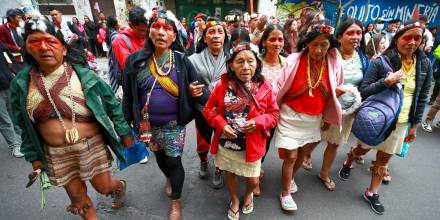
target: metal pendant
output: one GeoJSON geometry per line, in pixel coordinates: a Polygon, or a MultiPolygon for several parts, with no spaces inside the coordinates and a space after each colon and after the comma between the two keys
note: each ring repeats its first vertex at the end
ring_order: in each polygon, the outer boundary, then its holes
{"type": "Polygon", "coordinates": [[[76,143],[78,141],[79,137],[79,133],[77,129],[78,128],[72,128],[74,129],[66,130],[66,139],[67,143],[72,144],[76,143]]]}
{"type": "Polygon", "coordinates": [[[312,92],[312,88],[309,88],[309,92],[308,92],[310,97],[314,97],[312,92]]]}

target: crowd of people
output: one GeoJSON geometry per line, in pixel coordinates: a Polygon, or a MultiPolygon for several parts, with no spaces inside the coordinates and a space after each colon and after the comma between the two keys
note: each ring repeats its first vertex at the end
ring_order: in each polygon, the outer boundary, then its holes
{"type": "Polygon", "coordinates": [[[399,109],[383,140],[374,146],[359,139],[350,150],[337,175],[342,180],[349,180],[353,162],[364,164],[363,156],[373,148],[377,153],[370,167],[371,182],[362,195],[376,214],[384,214],[385,208],[378,198],[381,184],[391,181],[388,165],[393,155],[400,154],[404,145],[415,141],[419,123],[425,131],[432,132],[431,126],[440,107],[439,83],[440,67],[440,48],[424,16],[402,22],[398,19],[387,22],[387,28],[383,30],[384,21],[380,19],[366,26],[359,20],[347,16],[336,28],[321,11],[305,10],[300,17],[281,20],[276,17],[233,10],[225,19],[200,13],[189,20],[176,18],[172,12],[159,9],[149,11],[135,6],[128,14],[128,27],[122,27],[117,18],[100,13],[93,21],[86,15],[82,23],[76,16],[70,21],[56,8],[50,9],[50,18],[39,15],[26,16],[18,9],[7,10],[8,22],[0,26],[0,114],[1,132],[15,157],[25,157],[35,172],[46,172],[52,185],[64,187],[71,201],[67,211],[87,219],[98,219],[96,209],[87,193],[87,180],[101,194],[113,196],[112,208],[120,208],[124,203],[127,181],[114,179],[110,172],[113,156],[124,162],[124,148],[130,148],[138,138],[154,153],[157,164],[164,176],[164,192],[170,199],[168,219],[182,219],[182,192],[185,176],[182,158],[187,124],[195,119],[197,144],[196,151],[200,159],[199,177],[204,179],[214,172],[212,180],[215,189],[221,189],[225,184],[231,200],[227,213],[228,219],[238,220],[241,212],[246,215],[254,211],[254,197],[263,196],[259,184],[265,172],[261,167],[272,145],[282,161],[279,200],[282,210],[290,212],[299,209],[293,195],[300,189],[293,179],[300,168],[312,169],[312,152],[321,141],[327,142],[319,177],[324,187],[330,191],[337,189],[330,172],[340,146],[346,145],[355,123],[358,110],[371,97],[391,88],[400,90],[399,109]],[[94,72],[90,54],[109,57],[110,86],[94,72]],[[246,188],[241,206],[238,192],[239,176],[245,178],[246,188]],[[208,153],[214,156],[214,170],[208,170],[208,153]],[[432,105],[425,120],[422,113],[430,100],[432,105]],[[434,90],[429,100],[433,74],[435,82],[434,90]],[[434,58],[430,60],[432,49],[434,58]]]}

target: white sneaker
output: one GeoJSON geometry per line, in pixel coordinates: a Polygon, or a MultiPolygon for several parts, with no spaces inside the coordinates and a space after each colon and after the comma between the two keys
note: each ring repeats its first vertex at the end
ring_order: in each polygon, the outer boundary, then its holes
{"type": "Polygon", "coordinates": [[[292,179],[290,186],[290,193],[293,194],[297,192],[298,191],[298,187],[293,178],[292,179]]]}
{"type": "Polygon", "coordinates": [[[284,211],[296,211],[297,209],[297,205],[293,199],[291,195],[285,196],[280,195],[280,200],[281,206],[284,211]]]}
{"type": "Polygon", "coordinates": [[[21,153],[20,148],[20,146],[15,146],[17,147],[13,147],[12,151],[12,155],[17,158],[20,158],[25,156],[23,155],[25,154],[21,153]]]}
{"type": "Polygon", "coordinates": [[[148,156],[145,156],[145,158],[138,162],[141,164],[146,164],[148,161],[148,156]]]}
{"type": "Polygon", "coordinates": [[[432,129],[431,124],[433,122],[426,120],[421,123],[422,127],[422,129],[428,132],[432,133],[432,129]]]}

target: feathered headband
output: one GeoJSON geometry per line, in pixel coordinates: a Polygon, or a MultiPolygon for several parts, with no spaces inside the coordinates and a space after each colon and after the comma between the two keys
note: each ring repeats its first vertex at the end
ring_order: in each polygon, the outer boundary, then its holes
{"type": "Polygon", "coordinates": [[[419,22],[420,21],[415,21],[415,22],[407,24],[401,25],[398,30],[397,32],[407,31],[407,30],[415,28],[420,28],[425,29],[425,25],[419,22]]]}
{"type": "Polygon", "coordinates": [[[148,21],[151,22],[152,19],[155,19],[160,18],[169,20],[173,22],[177,29],[178,34],[186,36],[187,35],[182,33],[186,33],[186,29],[185,28],[172,12],[168,10],[167,11],[157,10],[150,10],[152,11],[147,11],[144,16],[145,16],[148,21]]]}

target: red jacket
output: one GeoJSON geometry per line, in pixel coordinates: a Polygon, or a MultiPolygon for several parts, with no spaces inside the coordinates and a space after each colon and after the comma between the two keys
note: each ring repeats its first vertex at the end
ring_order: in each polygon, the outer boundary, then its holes
{"type": "MultiPolygon", "coordinates": [[[[8,23],[4,23],[6,24],[0,25],[0,41],[2,41],[11,52],[20,52],[20,48],[18,47],[17,47],[16,43],[15,43],[9,28],[7,25],[8,25],[8,23]]],[[[15,59],[18,62],[23,62],[21,56],[16,56],[15,59]]]]}
{"type": "Polygon", "coordinates": [[[144,37],[140,38],[139,38],[134,34],[132,29],[131,28],[127,28],[120,32],[121,33],[114,38],[112,45],[112,49],[120,66],[122,70],[124,70],[125,64],[125,62],[128,56],[132,53],[139,50],[143,47],[145,38],[144,37]],[[123,35],[127,35],[130,40],[131,44],[131,48],[128,47],[125,40],[123,35]]]}
{"type": "MultiPolygon", "coordinates": [[[[264,156],[265,152],[266,139],[268,138],[268,130],[275,127],[279,116],[279,109],[276,102],[276,98],[272,92],[272,88],[270,83],[265,80],[259,88],[255,97],[259,104],[261,109],[257,109],[255,102],[251,102],[249,113],[247,120],[253,119],[256,124],[256,130],[251,133],[246,133],[246,162],[252,162],[256,161],[264,156]]],[[[223,131],[224,126],[228,124],[224,116],[224,97],[225,97],[229,79],[226,74],[223,74],[220,81],[216,85],[210,96],[204,109],[203,114],[209,125],[215,129],[214,136],[211,145],[211,153],[216,155],[219,139],[223,131]]]]}

